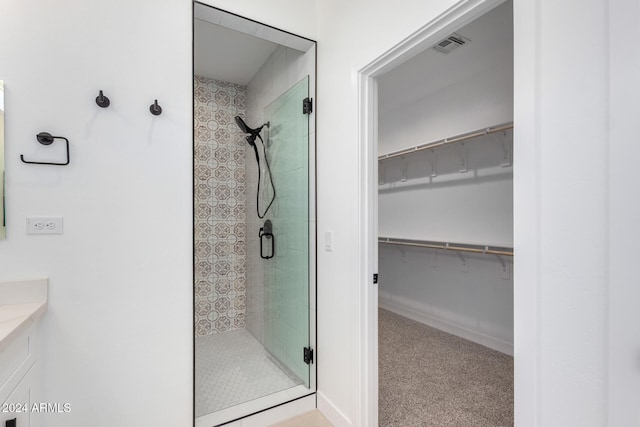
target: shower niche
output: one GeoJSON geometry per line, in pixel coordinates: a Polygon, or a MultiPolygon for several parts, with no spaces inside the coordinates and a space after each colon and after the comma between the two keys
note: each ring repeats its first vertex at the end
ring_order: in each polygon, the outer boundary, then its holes
{"type": "Polygon", "coordinates": [[[194,3],[194,287],[195,426],[206,427],[223,424],[315,393],[316,381],[313,353],[315,346],[315,145],[313,100],[315,93],[315,42],[261,24],[200,3],[194,3]]]}

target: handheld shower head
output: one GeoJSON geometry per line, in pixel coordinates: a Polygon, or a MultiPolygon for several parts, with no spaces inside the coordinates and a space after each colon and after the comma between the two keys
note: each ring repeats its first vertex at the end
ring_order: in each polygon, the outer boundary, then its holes
{"type": "Polygon", "coordinates": [[[236,123],[243,133],[248,134],[246,138],[249,144],[253,145],[255,140],[259,135],[261,131],[264,126],[269,126],[269,123],[266,123],[259,127],[254,129],[249,127],[240,116],[235,116],[235,121],[236,123]]]}
{"type": "Polygon", "coordinates": [[[260,133],[262,129],[265,125],[268,126],[269,124],[267,123],[255,129],[250,128],[244,121],[240,116],[235,116],[235,121],[236,123],[243,133],[247,134],[246,139],[247,143],[253,147],[255,152],[256,160],[259,164],[259,156],[257,147],[255,143],[256,137],[260,137],[260,133]]]}
{"type": "Polygon", "coordinates": [[[235,121],[242,132],[246,134],[246,140],[253,148],[258,166],[258,186],[256,194],[256,210],[259,218],[264,218],[269,209],[272,205],[276,196],[276,191],[273,182],[273,178],[267,157],[263,139],[259,134],[264,126],[270,127],[270,121],[257,128],[253,129],[248,126],[240,116],[235,116],[235,121]],[[273,192],[272,198],[264,212],[261,215],[259,207],[260,203],[259,202],[261,175],[260,158],[258,148],[255,142],[256,137],[262,141],[264,154],[264,162],[269,173],[269,178],[273,192]]]}
{"type": "Polygon", "coordinates": [[[260,131],[262,127],[255,129],[250,128],[244,121],[240,116],[235,116],[235,121],[238,126],[243,133],[247,134],[246,139],[247,143],[253,147],[258,165],[259,163],[259,156],[257,147],[255,143],[255,139],[259,136],[260,131]]]}
{"type": "Polygon", "coordinates": [[[243,133],[249,134],[253,134],[257,132],[255,131],[257,130],[249,128],[242,118],[239,116],[235,116],[235,121],[236,123],[243,133]]]}

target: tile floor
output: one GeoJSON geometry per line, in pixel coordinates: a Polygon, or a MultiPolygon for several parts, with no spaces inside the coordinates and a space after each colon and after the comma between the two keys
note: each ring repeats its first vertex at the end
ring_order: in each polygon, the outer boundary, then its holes
{"type": "Polygon", "coordinates": [[[334,427],[323,415],[318,409],[310,411],[284,421],[272,425],[269,427],[334,427]]]}
{"type": "Polygon", "coordinates": [[[218,334],[207,335],[196,339],[196,366],[195,370],[196,400],[196,417],[227,408],[301,384],[297,378],[278,365],[278,364],[248,330],[242,329],[218,334]]]}

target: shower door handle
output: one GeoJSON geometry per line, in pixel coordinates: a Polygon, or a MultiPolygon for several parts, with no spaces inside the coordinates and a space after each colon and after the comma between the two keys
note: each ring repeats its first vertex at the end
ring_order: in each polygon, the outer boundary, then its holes
{"type": "Polygon", "coordinates": [[[272,232],[272,224],[270,220],[266,220],[264,226],[260,228],[259,234],[260,240],[260,254],[261,258],[266,259],[270,259],[274,257],[275,253],[275,237],[272,232]],[[266,238],[271,243],[270,254],[264,255],[264,249],[265,245],[263,239],[266,238]]]}
{"type": "Polygon", "coordinates": [[[260,238],[260,254],[261,258],[266,259],[272,259],[275,254],[275,236],[271,233],[267,233],[263,231],[262,227],[259,234],[260,238]],[[271,242],[271,249],[270,254],[266,255],[264,253],[264,243],[263,238],[265,238],[271,242]]]}

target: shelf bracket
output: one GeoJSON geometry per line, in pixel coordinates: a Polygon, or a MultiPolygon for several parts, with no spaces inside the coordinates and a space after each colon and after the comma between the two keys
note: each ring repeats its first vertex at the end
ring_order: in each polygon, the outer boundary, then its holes
{"type": "Polygon", "coordinates": [[[433,178],[437,176],[437,159],[436,154],[435,154],[433,149],[429,150],[429,154],[426,159],[429,164],[431,168],[430,173],[430,177],[433,178]]]}
{"type": "Polygon", "coordinates": [[[401,182],[405,182],[407,181],[408,171],[408,165],[404,156],[402,158],[401,174],[402,172],[401,181],[401,182]]]}
{"type": "Polygon", "coordinates": [[[378,184],[380,185],[384,185],[385,183],[385,171],[384,162],[380,165],[379,170],[379,174],[378,184]]]}
{"type": "Polygon", "coordinates": [[[435,249],[434,247],[432,254],[430,258],[430,266],[434,268],[438,267],[438,249],[435,249]]]}
{"type": "Polygon", "coordinates": [[[494,254],[500,263],[501,267],[500,271],[501,279],[508,280],[512,279],[511,278],[511,269],[509,264],[504,260],[502,256],[495,254],[494,254]]]}
{"type": "Polygon", "coordinates": [[[458,171],[460,173],[464,173],[468,172],[468,155],[467,150],[465,150],[464,142],[460,142],[460,156],[461,162],[460,167],[458,171]]]}
{"type": "Polygon", "coordinates": [[[461,253],[459,251],[455,251],[457,255],[460,259],[462,262],[461,271],[464,272],[468,272],[469,270],[467,259],[463,257],[461,253]]]}
{"type": "Polygon", "coordinates": [[[511,153],[507,139],[507,132],[502,132],[498,135],[498,139],[501,145],[502,150],[503,154],[503,157],[500,164],[501,167],[508,167],[512,166],[511,153]]]}

